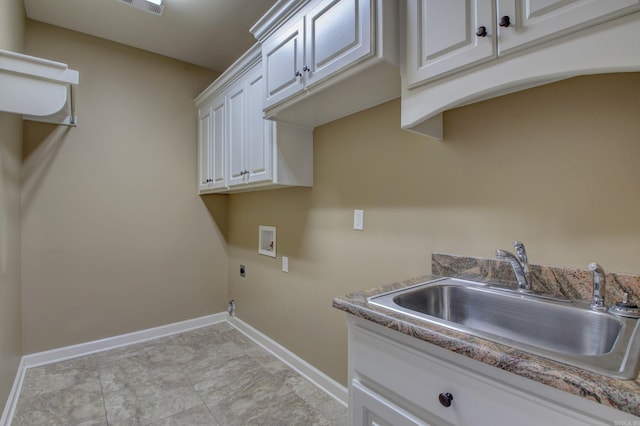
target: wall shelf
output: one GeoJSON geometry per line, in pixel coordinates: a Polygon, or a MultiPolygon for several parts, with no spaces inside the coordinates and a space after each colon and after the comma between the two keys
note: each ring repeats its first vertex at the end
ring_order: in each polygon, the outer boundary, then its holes
{"type": "Polygon", "coordinates": [[[75,87],[79,81],[79,72],[68,68],[66,64],[26,55],[0,49],[0,111],[22,114],[24,119],[72,126],[76,126],[75,103],[75,87]]]}

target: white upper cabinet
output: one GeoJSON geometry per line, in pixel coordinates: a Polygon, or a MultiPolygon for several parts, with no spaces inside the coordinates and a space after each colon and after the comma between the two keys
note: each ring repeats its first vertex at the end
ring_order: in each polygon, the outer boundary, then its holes
{"type": "Polygon", "coordinates": [[[227,95],[228,109],[228,134],[227,139],[228,153],[228,165],[227,186],[232,187],[240,185],[255,184],[271,180],[273,164],[271,160],[272,134],[271,130],[273,123],[262,118],[262,103],[264,95],[262,72],[261,66],[254,66],[246,75],[230,88],[227,95]]]}
{"type": "Polygon", "coordinates": [[[211,175],[211,153],[210,151],[211,145],[208,143],[211,137],[211,105],[207,105],[199,110],[198,131],[198,159],[199,157],[198,170],[199,179],[198,187],[199,191],[210,189],[210,184],[212,180],[211,175]]]}
{"type": "Polygon", "coordinates": [[[498,19],[503,23],[498,28],[498,47],[500,55],[536,42],[568,33],[629,12],[639,8],[640,0],[497,0],[498,10],[498,19]]]}
{"type": "Polygon", "coordinates": [[[303,69],[304,65],[304,20],[300,20],[290,27],[284,29],[268,40],[262,46],[263,68],[266,79],[266,96],[265,107],[276,104],[304,89],[303,69]]]}
{"type": "Polygon", "coordinates": [[[225,148],[224,144],[226,127],[225,122],[225,97],[221,96],[203,107],[199,111],[199,138],[198,142],[199,152],[199,183],[198,187],[199,191],[208,191],[225,187],[225,148]]]}
{"type": "Polygon", "coordinates": [[[261,63],[259,45],[249,51],[196,99],[199,110],[199,193],[225,193],[274,188],[285,186],[311,186],[313,181],[313,144],[312,129],[274,122],[263,119],[264,82],[261,63]]]}
{"type": "MultiPolygon", "coordinates": [[[[272,180],[272,168],[273,164],[272,155],[272,139],[274,139],[274,129],[275,123],[271,121],[263,119],[264,81],[261,67],[257,67],[246,76],[247,84],[246,90],[247,94],[247,145],[245,153],[245,167],[247,178],[251,183],[258,183],[272,180]]],[[[303,139],[302,143],[309,142],[303,139]]]]}
{"type": "Polygon", "coordinates": [[[324,0],[304,16],[266,40],[263,46],[264,71],[267,83],[267,98],[265,104],[267,108],[321,81],[325,78],[358,61],[371,55],[375,48],[371,38],[372,25],[371,6],[372,0],[324,0]]]}
{"type": "Polygon", "coordinates": [[[495,23],[494,0],[420,0],[407,3],[408,29],[408,33],[417,35],[407,39],[407,78],[409,86],[439,76],[443,76],[451,72],[496,57],[495,39],[493,35],[495,23]]]}
{"type": "Polygon", "coordinates": [[[233,85],[229,90],[226,96],[227,100],[227,112],[228,116],[227,121],[227,140],[228,152],[227,185],[232,186],[244,183],[245,171],[244,165],[245,160],[247,117],[247,102],[246,83],[243,78],[233,85]]]}
{"type": "Polygon", "coordinates": [[[250,30],[262,44],[262,54],[266,99],[264,104],[265,116],[276,120],[313,127],[400,96],[397,41],[398,0],[313,0],[285,1],[281,0],[250,30]]]}
{"type": "Polygon", "coordinates": [[[406,34],[404,46],[405,57],[401,67],[402,79],[402,100],[401,123],[402,128],[439,139],[443,138],[442,111],[456,107],[575,76],[606,72],[627,72],[640,70],[637,41],[640,30],[640,0],[406,0],[406,9],[404,15],[406,34]]]}

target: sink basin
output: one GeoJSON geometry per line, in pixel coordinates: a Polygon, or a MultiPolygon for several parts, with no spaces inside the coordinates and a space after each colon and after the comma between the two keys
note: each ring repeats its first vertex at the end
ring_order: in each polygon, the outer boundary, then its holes
{"type": "Polygon", "coordinates": [[[637,377],[639,364],[640,336],[638,320],[592,310],[587,303],[576,301],[557,301],[482,283],[451,278],[444,278],[369,298],[369,303],[433,323],[520,349],[580,368],[618,378],[629,379],[637,377]]]}

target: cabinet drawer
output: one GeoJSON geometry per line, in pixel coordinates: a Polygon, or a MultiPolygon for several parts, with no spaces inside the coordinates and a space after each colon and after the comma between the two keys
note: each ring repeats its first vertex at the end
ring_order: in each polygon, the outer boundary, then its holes
{"type": "Polygon", "coordinates": [[[351,354],[353,362],[354,377],[366,384],[368,380],[374,382],[377,388],[387,389],[389,393],[425,410],[430,415],[456,425],[475,425],[479,424],[508,425],[512,424],[537,426],[541,424],[584,425],[589,424],[602,424],[595,420],[519,390],[493,381],[489,378],[464,370],[457,366],[356,326],[353,329],[351,354]],[[439,400],[439,394],[451,394],[453,398],[449,407],[443,406],[439,400]]]}

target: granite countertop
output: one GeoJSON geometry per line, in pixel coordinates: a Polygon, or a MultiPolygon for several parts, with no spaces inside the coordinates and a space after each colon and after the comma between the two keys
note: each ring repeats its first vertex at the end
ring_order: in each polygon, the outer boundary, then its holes
{"type": "Polygon", "coordinates": [[[443,277],[439,275],[429,275],[397,283],[390,284],[367,290],[355,292],[333,300],[333,307],[351,314],[435,345],[515,374],[640,417],[640,380],[626,380],[616,379],[549,360],[517,349],[423,321],[415,318],[378,307],[367,303],[366,298],[443,277]]]}

